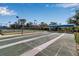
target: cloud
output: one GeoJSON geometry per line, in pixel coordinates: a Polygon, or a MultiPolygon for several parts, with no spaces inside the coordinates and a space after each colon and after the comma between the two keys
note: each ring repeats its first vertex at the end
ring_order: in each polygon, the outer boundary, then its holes
{"type": "Polygon", "coordinates": [[[66,3],[62,4],[56,4],[56,6],[66,8],[74,7],[78,7],[79,5],[78,3],[66,3]]]}
{"type": "Polygon", "coordinates": [[[12,15],[16,15],[16,12],[13,10],[11,10],[7,7],[0,7],[0,15],[7,15],[11,16],[12,15]]]}

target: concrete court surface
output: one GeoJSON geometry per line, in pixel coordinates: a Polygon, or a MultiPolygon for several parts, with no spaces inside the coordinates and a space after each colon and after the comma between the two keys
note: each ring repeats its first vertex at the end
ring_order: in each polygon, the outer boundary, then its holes
{"type": "Polygon", "coordinates": [[[77,54],[75,46],[76,44],[74,39],[74,35],[72,34],[64,33],[60,33],[46,32],[41,32],[39,35],[39,33],[26,36],[18,37],[20,38],[15,37],[2,39],[0,37],[0,40],[3,40],[1,41],[0,42],[0,54],[2,56],[76,56],[77,54]]]}

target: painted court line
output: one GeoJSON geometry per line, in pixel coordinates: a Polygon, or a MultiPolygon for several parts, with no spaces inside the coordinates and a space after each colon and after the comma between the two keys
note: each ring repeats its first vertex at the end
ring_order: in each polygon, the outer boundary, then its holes
{"type": "Polygon", "coordinates": [[[34,35],[32,34],[28,36],[23,36],[11,38],[5,39],[0,40],[0,42],[11,40],[18,39],[20,38],[27,37],[33,36],[40,33],[35,33],[34,35]]]}
{"type": "Polygon", "coordinates": [[[63,36],[65,35],[63,34],[61,34],[61,35],[45,43],[34,48],[20,55],[23,56],[33,56],[37,54],[41,51],[46,48],[57,40],[63,36]]]}
{"type": "Polygon", "coordinates": [[[55,55],[56,57],[62,48],[62,44],[61,47],[60,47],[55,55]]]}
{"type": "Polygon", "coordinates": [[[52,35],[56,34],[57,33],[53,33],[51,34],[45,35],[33,38],[20,41],[13,43],[8,44],[6,45],[0,46],[0,50],[1,49],[13,46],[19,44],[28,42],[41,38],[52,35]]]}

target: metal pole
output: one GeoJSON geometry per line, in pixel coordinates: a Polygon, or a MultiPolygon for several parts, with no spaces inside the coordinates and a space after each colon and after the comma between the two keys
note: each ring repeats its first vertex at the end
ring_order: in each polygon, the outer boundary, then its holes
{"type": "Polygon", "coordinates": [[[24,25],[22,23],[22,30],[21,34],[23,35],[23,33],[24,25]]]}

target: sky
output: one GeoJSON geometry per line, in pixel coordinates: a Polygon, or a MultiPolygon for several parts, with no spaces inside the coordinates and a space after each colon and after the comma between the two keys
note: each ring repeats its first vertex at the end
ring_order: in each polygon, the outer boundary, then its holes
{"type": "Polygon", "coordinates": [[[78,3],[74,4],[69,4],[65,3],[61,4],[57,3],[0,3],[0,25],[8,25],[10,21],[12,23],[13,23],[18,20],[16,17],[17,16],[19,16],[19,18],[23,18],[27,20],[27,22],[34,22],[34,20],[37,20],[38,25],[40,22],[44,22],[48,24],[51,22],[57,22],[58,24],[62,23],[60,24],[67,24],[67,22],[68,18],[74,15],[75,14],[75,10],[78,8],[79,4],[78,3]]]}

